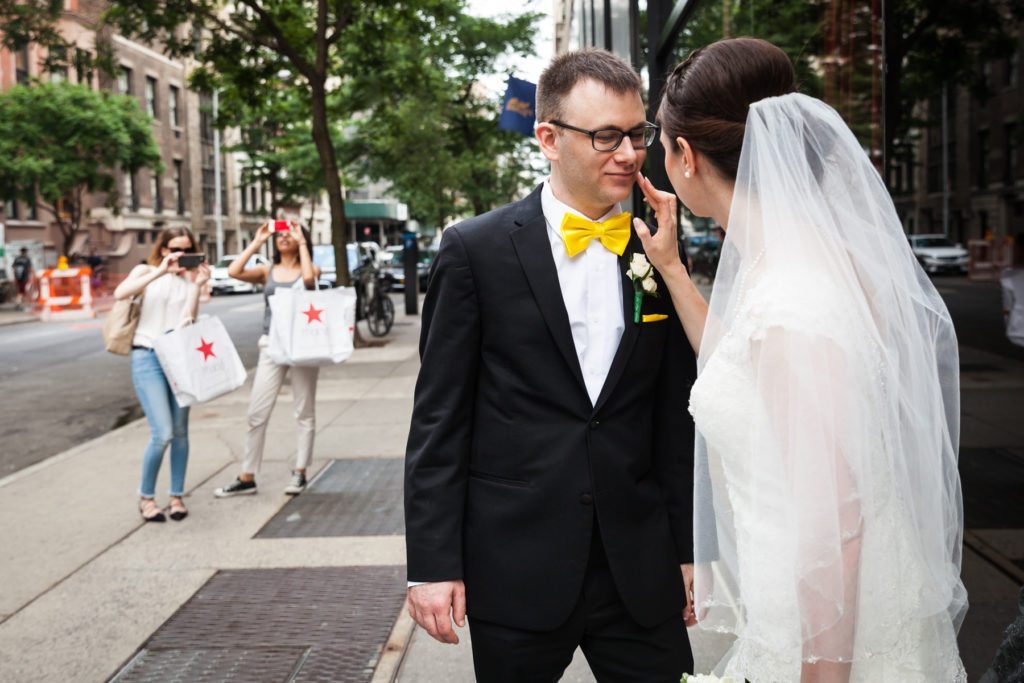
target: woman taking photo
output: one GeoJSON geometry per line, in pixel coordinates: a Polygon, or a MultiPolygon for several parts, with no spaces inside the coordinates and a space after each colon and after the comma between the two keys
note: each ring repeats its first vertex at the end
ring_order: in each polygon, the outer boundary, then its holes
{"type": "Polygon", "coordinates": [[[288,223],[288,230],[274,231],[269,223],[260,227],[254,240],[228,268],[229,275],[239,280],[263,286],[265,303],[263,333],[258,343],[260,353],[253,384],[248,416],[248,433],[241,471],[235,481],[215,491],[217,497],[222,498],[257,493],[255,476],[262,462],[267,425],[282,384],[290,371],[295,415],[298,429],[296,463],[290,483],[284,493],[297,496],[306,487],[306,472],[312,458],[315,429],[315,396],[319,367],[291,367],[275,363],[267,352],[271,320],[270,298],[278,288],[298,286],[299,280],[306,289],[315,289],[321,270],[312,263],[306,230],[293,223],[288,223]],[[267,242],[273,234],[274,253],[272,265],[246,268],[248,262],[267,242]]]}
{"type": "Polygon", "coordinates": [[[117,300],[141,296],[140,315],[132,343],[131,362],[131,375],[136,394],[150,426],[151,436],[143,455],[139,510],[146,522],[163,522],[167,518],[155,501],[156,481],[165,451],[170,444],[170,502],[166,513],[177,522],[189,514],[182,500],[189,451],[188,432],[188,408],[179,407],[153,349],[153,343],[159,336],[194,320],[198,310],[200,288],[209,280],[210,270],[206,264],[200,264],[196,270],[188,270],[178,265],[179,256],[196,251],[192,233],[186,228],[171,228],[161,232],[147,263],[136,266],[114,292],[117,300]]]}

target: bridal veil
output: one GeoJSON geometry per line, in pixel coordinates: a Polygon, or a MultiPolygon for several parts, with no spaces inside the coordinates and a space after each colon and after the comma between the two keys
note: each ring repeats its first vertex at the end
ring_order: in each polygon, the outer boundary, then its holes
{"type": "Polygon", "coordinates": [[[750,106],[728,226],[700,351],[700,373],[724,344],[739,342],[748,362],[755,408],[734,428],[747,434],[740,457],[726,459],[698,432],[696,447],[695,535],[697,568],[695,603],[703,628],[743,634],[756,603],[771,605],[761,591],[778,591],[777,599],[795,599],[797,619],[774,626],[767,646],[799,649],[803,661],[852,661],[889,652],[921,624],[944,624],[956,634],[968,604],[960,576],[963,512],[957,464],[959,434],[958,351],[952,321],[940,295],[915,261],[885,185],[851,131],[831,106],[799,93],[764,99],[750,106]],[[745,540],[736,518],[781,520],[772,537],[745,540]],[[769,566],[754,566],[744,543],[771,544],[769,566]],[[784,577],[788,585],[758,583],[756,576],[784,577]],[[733,508],[742,497],[743,516],[733,508]]]}

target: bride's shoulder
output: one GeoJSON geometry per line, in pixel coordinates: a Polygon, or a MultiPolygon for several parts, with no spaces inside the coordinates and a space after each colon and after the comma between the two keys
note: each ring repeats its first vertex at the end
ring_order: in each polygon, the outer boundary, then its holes
{"type": "Polygon", "coordinates": [[[779,328],[804,334],[840,339],[848,339],[853,315],[848,298],[843,296],[841,288],[825,273],[767,273],[751,286],[744,314],[752,325],[756,336],[760,336],[772,328],[779,328]]]}

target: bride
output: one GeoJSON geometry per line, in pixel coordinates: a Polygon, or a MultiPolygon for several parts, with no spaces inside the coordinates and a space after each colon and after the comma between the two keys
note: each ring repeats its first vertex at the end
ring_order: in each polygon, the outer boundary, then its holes
{"type": "Polygon", "coordinates": [[[712,217],[727,231],[710,303],[705,302],[677,258],[676,195],[657,191],[644,177],[638,180],[660,226],[654,237],[640,219],[634,223],[650,261],[661,272],[691,345],[699,352],[699,373],[689,403],[698,431],[696,451],[694,610],[703,629],[736,634],[736,642],[714,673],[755,682],[870,681],[967,681],[955,638],[968,604],[960,573],[963,514],[957,463],[959,431],[958,354],[953,325],[944,303],[913,257],[887,191],[864,151],[836,112],[821,101],[795,93],[793,65],[780,49],[756,39],[729,39],[698,49],[670,74],[659,110],[667,173],[680,200],[697,215],[712,217]]]}

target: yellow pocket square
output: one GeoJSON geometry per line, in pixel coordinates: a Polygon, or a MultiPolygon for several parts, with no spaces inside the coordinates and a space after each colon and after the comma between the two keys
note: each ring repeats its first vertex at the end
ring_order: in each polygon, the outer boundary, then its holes
{"type": "Polygon", "coordinates": [[[667,319],[669,315],[661,314],[647,314],[642,316],[642,323],[648,323],[661,321],[667,319]]]}

